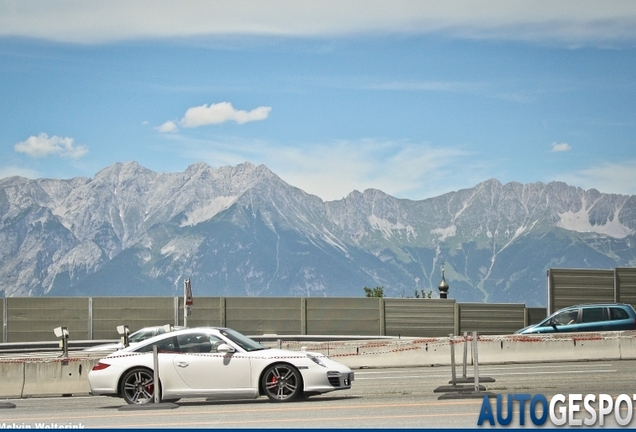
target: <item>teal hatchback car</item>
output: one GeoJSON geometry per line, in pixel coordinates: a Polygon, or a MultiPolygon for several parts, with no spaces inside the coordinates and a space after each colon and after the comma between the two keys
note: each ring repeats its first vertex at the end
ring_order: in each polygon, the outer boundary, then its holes
{"type": "Polygon", "coordinates": [[[589,304],[572,306],[559,310],[539,323],[519,330],[514,334],[529,334],[548,333],[571,332],[611,331],[636,330],[636,312],[630,304],[616,303],[609,303],[607,304],[589,304]]]}

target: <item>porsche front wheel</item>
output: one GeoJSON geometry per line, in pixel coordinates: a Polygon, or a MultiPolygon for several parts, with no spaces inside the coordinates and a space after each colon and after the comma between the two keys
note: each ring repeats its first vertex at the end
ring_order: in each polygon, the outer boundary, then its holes
{"type": "Polygon", "coordinates": [[[262,377],[262,387],[266,396],[273,402],[282,402],[296,400],[302,395],[302,379],[299,371],[293,366],[285,364],[276,364],[267,368],[262,377]]]}

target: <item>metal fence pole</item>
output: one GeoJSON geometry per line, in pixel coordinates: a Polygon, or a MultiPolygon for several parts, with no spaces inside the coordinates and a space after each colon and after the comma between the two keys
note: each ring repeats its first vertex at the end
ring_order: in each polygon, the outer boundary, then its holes
{"type": "Polygon", "coordinates": [[[474,370],[474,374],[475,392],[479,392],[480,390],[479,380],[478,361],[478,348],[477,346],[478,336],[476,331],[473,331],[473,354],[474,370]]]}
{"type": "Polygon", "coordinates": [[[89,296],[88,301],[88,340],[93,340],[93,298],[89,296]]]}
{"type": "Polygon", "coordinates": [[[179,297],[175,297],[173,298],[174,312],[174,324],[175,326],[179,326],[179,297]]]}
{"type": "Polygon", "coordinates": [[[3,300],[3,343],[7,343],[8,342],[7,338],[8,328],[8,299],[5,297],[3,300]]]}
{"type": "Polygon", "coordinates": [[[468,338],[468,332],[464,332],[464,336],[463,365],[462,376],[465,381],[467,377],[467,366],[468,338]]]}

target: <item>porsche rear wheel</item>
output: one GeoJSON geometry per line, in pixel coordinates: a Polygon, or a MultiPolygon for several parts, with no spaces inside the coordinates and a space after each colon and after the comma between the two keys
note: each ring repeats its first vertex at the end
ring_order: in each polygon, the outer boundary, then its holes
{"type": "Polygon", "coordinates": [[[155,386],[153,373],[151,370],[143,368],[136,368],[128,371],[124,374],[121,383],[121,395],[128,404],[142,404],[154,402],[154,393],[156,386],[155,386]]]}
{"type": "Polygon", "coordinates": [[[284,402],[298,399],[302,394],[302,378],[300,372],[293,366],[286,364],[276,364],[267,368],[262,377],[262,387],[266,396],[273,402],[284,402]]]}

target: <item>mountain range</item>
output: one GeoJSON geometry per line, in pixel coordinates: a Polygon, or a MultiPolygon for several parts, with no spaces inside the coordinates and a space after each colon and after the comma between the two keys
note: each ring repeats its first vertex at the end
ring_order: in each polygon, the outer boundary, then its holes
{"type": "Polygon", "coordinates": [[[443,266],[450,297],[463,302],[524,303],[529,306],[546,306],[546,271],[551,268],[597,268],[632,267],[636,265],[636,196],[605,194],[593,189],[585,190],[559,182],[524,184],[488,180],[470,188],[418,201],[395,198],[379,190],[354,191],[341,200],[325,201],[288,184],[264,166],[247,163],[215,169],[203,163],[195,163],[180,173],[156,173],[133,162],[114,164],[97,173],[94,178],[52,179],[5,178],[0,180],[0,291],[6,296],[182,296],[184,278],[190,278],[194,296],[235,296],[364,297],[363,288],[382,286],[387,297],[413,297],[422,292],[437,296],[443,266]]]}

